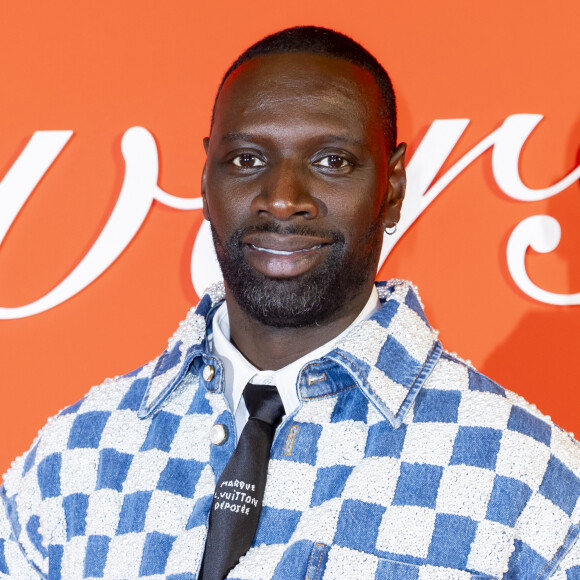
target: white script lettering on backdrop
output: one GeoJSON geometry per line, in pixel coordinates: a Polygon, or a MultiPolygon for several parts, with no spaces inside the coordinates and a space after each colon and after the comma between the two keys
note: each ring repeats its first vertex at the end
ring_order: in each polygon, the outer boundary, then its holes
{"type": "MultiPolygon", "coordinates": [[[[468,119],[434,120],[407,166],[408,184],[404,211],[395,234],[384,238],[379,268],[401,237],[449,183],[488,149],[492,148],[492,170],[497,185],[509,197],[523,202],[543,200],[563,191],[580,178],[580,165],[555,185],[542,189],[529,189],[522,183],[517,166],[523,145],[543,117],[531,114],[516,114],[508,117],[501,126],[477,144],[432,185],[433,180],[452,151],[469,123],[468,119]]],[[[158,185],[158,151],[154,138],[146,128],[132,126],[123,136],[121,147],[125,163],[125,172],[121,191],[113,211],[95,243],[69,275],[53,289],[34,302],[18,307],[0,307],[0,319],[17,319],[40,313],[64,302],[88,286],[118,258],[141,228],[154,200],[173,208],[184,210],[201,210],[201,198],[181,198],[163,191],[158,185]]],[[[36,131],[0,184],[0,246],[23,206],[43,176],[69,141],[73,131],[36,131]]],[[[525,219],[513,229],[507,245],[507,265],[516,285],[527,295],[541,302],[556,305],[580,305],[580,293],[562,294],[548,292],[533,283],[526,272],[525,255],[528,246],[541,253],[554,251],[560,240],[561,232],[559,223],[552,216],[538,215],[525,219]]],[[[192,250],[191,277],[198,296],[210,284],[221,278],[208,223],[203,221],[192,250]]]]}

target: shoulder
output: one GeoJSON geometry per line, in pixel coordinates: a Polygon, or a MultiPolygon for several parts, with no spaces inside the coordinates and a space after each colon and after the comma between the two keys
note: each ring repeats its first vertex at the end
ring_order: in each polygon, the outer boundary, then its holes
{"type": "MultiPolygon", "coordinates": [[[[478,490],[482,505],[482,516],[488,528],[514,529],[515,543],[510,566],[517,570],[518,562],[538,561],[538,565],[555,568],[561,553],[578,534],[580,519],[580,446],[573,436],[554,424],[550,418],[520,396],[502,387],[453,354],[444,352],[417,398],[410,420],[414,422],[447,422],[451,440],[446,475],[458,483],[478,490]]],[[[465,497],[460,501],[471,501],[465,497]]]]}
{"type": "MultiPolygon", "coordinates": [[[[573,436],[554,424],[550,417],[545,415],[533,404],[474,369],[469,362],[463,361],[453,353],[444,352],[424,386],[422,396],[418,396],[414,412],[420,416],[430,413],[439,413],[442,417],[457,424],[459,430],[480,429],[479,433],[494,433],[501,445],[501,454],[496,460],[501,460],[504,454],[531,454],[536,456],[534,463],[547,466],[552,455],[580,478],[580,446],[573,436]]],[[[532,482],[531,473],[527,477],[532,482]]]]}
{"type": "Polygon", "coordinates": [[[131,445],[130,440],[147,426],[148,421],[139,420],[137,414],[147,382],[144,378],[149,374],[154,365],[155,361],[126,376],[106,380],[100,385],[93,387],[85,397],[51,417],[40,431],[29,450],[13,462],[11,467],[4,476],[0,492],[9,524],[26,557],[41,570],[47,556],[46,543],[61,543],[65,540],[61,523],[65,509],[62,498],[74,494],[80,499],[83,491],[95,488],[101,454],[105,446],[117,455],[122,456],[121,450],[131,445]]]}
{"type": "Polygon", "coordinates": [[[417,406],[421,406],[421,399],[425,398],[435,407],[447,404],[448,412],[455,417],[455,422],[461,427],[477,427],[495,429],[503,436],[512,438],[515,446],[518,440],[523,448],[530,446],[536,448],[539,443],[547,450],[561,455],[569,461],[580,459],[580,446],[573,436],[554,424],[550,417],[544,414],[521,396],[503,387],[474,368],[469,361],[464,361],[455,354],[444,351],[424,386],[424,393],[417,406]]]}
{"type": "Polygon", "coordinates": [[[127,418],[136,413],[143,398],[147,384],[147,377],[154,365],[154,361],[125,376],[107,379],[101,384],[93,387],[82,399],[60,411],[56,416],[49,417],[44,427],[40,430],[29,451],[16,459],[4,477],[5,489],[10,490],[15,481],[25,476],[36,466],[58,463],[61,459],[56,458],[55,454],[60,454],[65,450],[98,447],[98,441],[108,420],[113,413],[121,413],[127,418]]]}
{"type": "Polygon", "coordinates": [[[218,285],[207,293],[195,308],[191,308],[175,332],[169,339],[167,348],[161,355],[136,370],[125,375],[107,379],[102,384],[92,387],[84,397],[47,420],[28,452],[16,459],[4,477],[4,487],[8,492],[21,486],[18,482],[32,471],[38,472],[39,486],[44,480],[44,475],[50,480],[70,456],[73,465],[79,465],[80,457],[88,457],[91,450],[102,448],[120,449],[129,446],[132,435],[142,432],[150,424],[147,420],[177,387],[191,358],[192,351],[199,347],[206,331],[205,314],[223,298],[223,288],[218,285]]]}

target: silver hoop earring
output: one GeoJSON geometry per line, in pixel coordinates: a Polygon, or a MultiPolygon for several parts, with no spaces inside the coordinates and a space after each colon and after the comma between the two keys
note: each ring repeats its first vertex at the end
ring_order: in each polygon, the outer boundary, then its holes
{"type": "Polygon", "coordinates": [[[389,228],[390,227],[385,228],[385,230],[384,230],[387,235],[394,235],[397,229],[397,223],[393,223],[395,224],[389,228]]]}

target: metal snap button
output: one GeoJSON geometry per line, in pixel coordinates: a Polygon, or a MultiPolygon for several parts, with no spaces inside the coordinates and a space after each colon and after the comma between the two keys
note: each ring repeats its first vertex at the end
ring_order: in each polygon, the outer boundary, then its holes
{"type": "Polygon", "coordinates": [[[209,434],[210,440],[213,445],[221,445],[226,441],[228,433],[227,434],[227,429],[224,425],[220,424],[214,424],[211,429],[209,434]]]}
{"type": "Polygon", "coordinates": [[[215,375],[215,370],[213,366],[208,364],[203,369],[202,375],[203,379],[207,382],[211,381],[215,375]]]}

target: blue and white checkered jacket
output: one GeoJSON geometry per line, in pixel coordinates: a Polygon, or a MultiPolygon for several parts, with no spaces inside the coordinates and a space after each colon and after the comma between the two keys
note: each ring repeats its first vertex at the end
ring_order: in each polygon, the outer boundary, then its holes
{"type": "MultiPolygon", "coordinates": [[[[427,324],[417,295],[411,284],[395,281],[378,286],[383,308],[351,331],[328,355],[304,366],[297,381],[301,406],[280,424],[273,444],[263,508],[253,546],[227,578],[239,579],[357,579],[580,578],[580,450],[577,442],[522,400],[442,350],[435,331],[427,324]]],[[[235,447],[235,423],[223,397],[223,367],[207,348],[206,330],[224,290],[215,286],[187,316],[160,357],[131,374],[103,382],[79,402],[63,410],[44,427],[30,450],[13,464],[0,489],[0,574],[13,578],[195,579],[201,562],[214,485],[235,447]],[[224,425],[230,435],[221,445],[211,443],[208,434],[215,423],[224,425]]]]}

